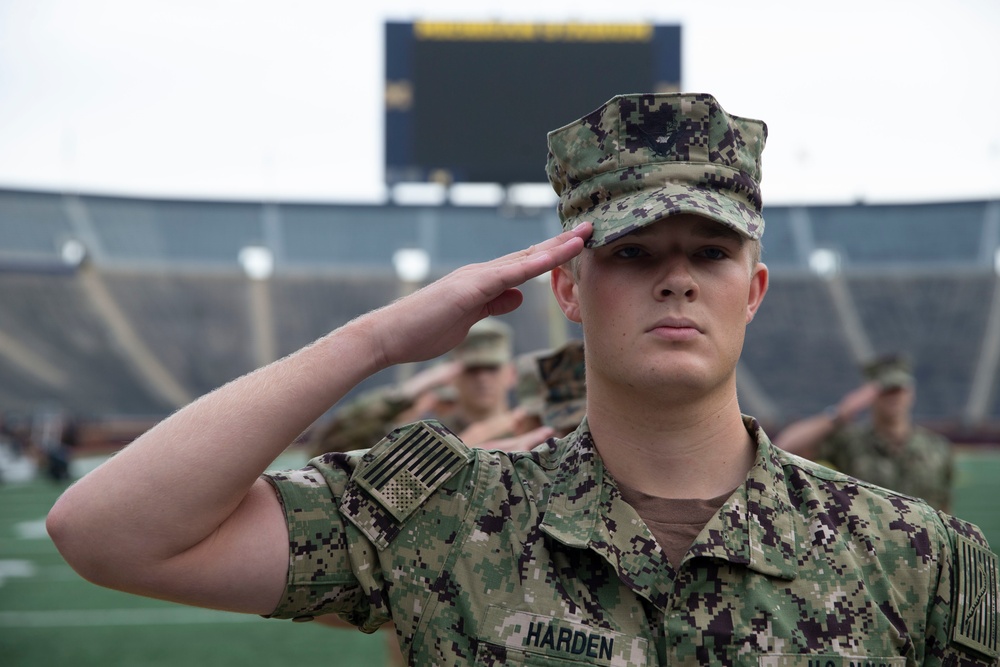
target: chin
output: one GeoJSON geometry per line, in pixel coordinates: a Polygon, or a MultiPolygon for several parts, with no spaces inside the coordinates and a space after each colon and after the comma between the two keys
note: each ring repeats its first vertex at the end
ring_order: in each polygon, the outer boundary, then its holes
{"type": "Polygon", "coordinates": [[[648,383],[656,386],[675,395],[684,395],[694,398],[710,393],[728,382],[735,384],[735,376],[733,372],[726,373],[704,363],[674,363],[668,368],[651,374],[648,383]]]}
{"type": "Polygon", "coordinates": [[[629,384],[644,391],[657,392],[668,392],[672,395],[704,392],[707,386],[705,373],[694,369],[674,366],[666,370],[662,369],[648,368],[634,375],[629,384]]]}

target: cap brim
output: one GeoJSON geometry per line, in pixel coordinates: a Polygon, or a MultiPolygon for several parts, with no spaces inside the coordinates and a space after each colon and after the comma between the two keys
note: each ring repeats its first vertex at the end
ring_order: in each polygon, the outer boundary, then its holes
{"type": "Polygon", "coordinates": [[[586,220],[593,224],[594,232],[586,244],[590,248],[602,246],[636,230],[667,218],[683,214],[693,214],[715,221],[750,239],[759,239],[764,232],[764,219],[757,211],[737,200],[702,187],[694,187],[679,183],[666,183],[659,187],[635,192],[609,200],[568,219],[564,223],[565,228],[572,228],[586,220]]]}
{"type": "Polygon", "coordinates": [[[878,384],[881,390],[889,390],[901,388],[911,387],[914,383],[912,375],[903,371],[883,373],[877,380],[878,384]]]}
{"type": "Polygon", "coordinates": [[[506,357],[502,357],[495,354],[470,354],[459,357],[459,361],[462,366],[466,368],[495,367],[503,366],[511,360],[506,357]]]}

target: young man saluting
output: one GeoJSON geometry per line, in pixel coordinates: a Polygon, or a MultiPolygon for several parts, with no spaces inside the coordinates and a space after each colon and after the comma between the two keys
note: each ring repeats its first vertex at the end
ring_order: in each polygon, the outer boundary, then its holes
{"type": "Polygon", "coordinates": [[[830,471],[775,449],[753,419],[740,414],[734,374],[746,331],[767,290],[767,269],[760,261],[760,157],[766,134],[764,123],[727,114],[709,94],[623,95],[549,136],[548,176],[559,194],[564,233],[531,249],[462,269],[395,303],[353,321],[286,359],[237,380],[180,410],[67,491],[51,512],[48,526],[62,553],[83,575],[100,584],[195,605],[299,619],[336,611],[368,632],[391,618],[412,664],[791,665],[997,664],[997,562],[978,530],[912,499],[830,471]],[[400,428],[366,453],[326,455],[304,470],[261,474],[286,444],[363,378],[389,365],[437,357],[458,343],[477,319],[511,311],[521,302],[515,286],[551,269],[553,290],[567,317],[582,324],[585,337],[588,417],[573,434],[520,455],[470,449],[434,422],[400,428]]]}

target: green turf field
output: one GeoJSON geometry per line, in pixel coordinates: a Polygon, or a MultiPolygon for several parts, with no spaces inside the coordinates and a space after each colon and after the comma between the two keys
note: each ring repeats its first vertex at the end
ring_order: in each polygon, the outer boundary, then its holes
{"type": "Polygon", "coordinates": [[[953,513],[957,516],[977,524],[984,532],[994,551],[1000,552],[1000,513],[998,513],[997,491],[1000,485],[1000,449],[978,448],[960,449],[956,459],[956,472],[953,513]]]}
{"type": "MultiPolygon", "coordinates": [[[[385,638],[307,623],[303,624],[190,608],[133,596],[97,587],[82,580],[63,562],[44,532],[44,516],[62,489],[42,478],[34,481],[0,485],[0,664],[6,667],[72,665],[76,667],[136,666],[140,665],[238,667],[329,664],[366,667],[385,664],[385,638]]],[[[954,513],[981,526],[994,547],[1000,546],[1000,514],[995,511],[996,480],[1000,479],[1000,450],[961,450],[958,456],[954,513]]],[[[302,463],[293,455],[278,462],[276,467],[292,467],[302,463]]]]}
{"type": "MultiPolygon", "coordinates": [[[[240,667],[332,664],[365,667],[385,665],[385,639],[380,632],[372,637],[358,631],[191,608],[104,589],[84,581],[66,565],[44,532],[44,517],[62,489],[44,478],[29,482],[0,485],[0,664],[4,667],[38,667],[61,666],[87,667],[184,666],[240,667]]],[[[304,462],[297,457],[279,460],[275,467],[292,467],[304,462]]],[[[75,464],[75,472],[80,473],[92,464],[85,460],[75,464]]]]}

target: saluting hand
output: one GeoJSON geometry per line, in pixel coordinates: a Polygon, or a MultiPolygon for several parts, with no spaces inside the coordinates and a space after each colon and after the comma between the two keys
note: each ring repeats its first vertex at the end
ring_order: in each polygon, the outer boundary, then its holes
{"type": "Polygon", "coordinates": [[[561,265],[581,252],[584,241],[592,231],[591,223],[583,223],[575,228],[526,249],[486,262],[464,266],[413,293],[363,317],[385,366],[432,359],[448,352],[464,339],[472,325],[487,316],[507,314],[520,306],[524,297],[516,287],[561,265]]]}
{"type": "Polygon", "coordinates": [[[871,407],[878,395],[880,390],[878,383],[874,382],[868,382],[847,393],[839,402],[837,408],[837,417],[839,422],[844,423],[848,423],[852,421],[862,412],[871,407]]]}

